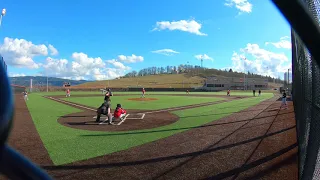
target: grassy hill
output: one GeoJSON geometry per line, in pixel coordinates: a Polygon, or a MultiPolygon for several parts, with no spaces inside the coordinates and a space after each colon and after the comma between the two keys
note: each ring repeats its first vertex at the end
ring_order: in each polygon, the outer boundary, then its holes
{"type": "MultiPolygon", "coordinates": [[[[33,86],[46,86],[47,82],[47,77],[41,76],[21,76],[19,77],[11,77],[9,78],[12,84],[18,85],[21,86],[30,86],[30,80],[31,78],[33,82],[33,86]]],[[[62,87],[63,83],[66,82],[70,82],[71,85],[78,85],[89,81],[83,80],[71,80],[59,78],[49,77],[48,80],[48,84],[49,86],[53,86],[62,87]]]]}
{"type": "MultiPolygon", "coordinates": [[[[108,87],[113,88],[140,87],[157,88],[188,88],[201,87],[205,84],[205,79],[202,75],[197,76],[193,76],[189,74],[166,74],[152,75],[132,77],[124,77],[119,79],[90,82],[85,83],[78,85],[70,87],[73,88],[104,88],[108,87]]],[[[269,82],[270,88],[279,88],[283,84],[273,83],[269,82]]]]}
{"type": "Polygon", "coordinates": [[[197,76],[190,77],[190,76],[183,74],[162,74],[158,75],[150,75],[146,76],[130,77],[111,80],[98,81],[94,82],[90,82],[75,86],[72,87],[77,88],[103,88],[108,87],[112,88],[131,87],[143,87],[162,88],[166,88],[170,87],[175,88],[182,88],[199,87],[203,86],[204,82],[205,79],[201,77],[197,76]]]}

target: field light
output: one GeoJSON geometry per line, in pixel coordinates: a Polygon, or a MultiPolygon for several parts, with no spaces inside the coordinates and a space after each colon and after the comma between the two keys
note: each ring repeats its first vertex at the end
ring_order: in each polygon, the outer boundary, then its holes
{"type": "Polygon", "coordinates": [[[1,16],[5,16],[6,12],[6,9],[2,9],[1,16]]]}
{"type": "Polygon", "coordinates": [[[3,15],[4,17],[6,13],[6,9],[4,9],[6,8],[2,9],[0,17],[0,27],[2,23],[2,21],[3,15]]]}

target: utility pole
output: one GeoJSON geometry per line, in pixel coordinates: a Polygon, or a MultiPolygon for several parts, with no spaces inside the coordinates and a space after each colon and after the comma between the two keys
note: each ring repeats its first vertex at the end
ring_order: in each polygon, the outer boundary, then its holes
{"type": "Polygon", "coordinates": [[[46,82],[47,86],[46,84],[47,88],[47,93],[48,91],[48,75],[47,78],[47,84],[46,82]]]}

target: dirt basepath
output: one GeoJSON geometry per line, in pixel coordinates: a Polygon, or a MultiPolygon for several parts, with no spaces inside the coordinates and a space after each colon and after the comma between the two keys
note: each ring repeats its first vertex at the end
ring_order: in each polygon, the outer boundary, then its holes
{"type": "Polygon", "coordinates": [[[32,118],[28,110],[25,102],[22,95],[15,95],[15,106],[14,121],[13,128],[10,135],[8,140],[8,144],[13,147],[19,152],[30,159],[35,163],[42,165],[48,165],[53,164],[49,156],[47,151],[42,142],[33,122],[32,118]]]}

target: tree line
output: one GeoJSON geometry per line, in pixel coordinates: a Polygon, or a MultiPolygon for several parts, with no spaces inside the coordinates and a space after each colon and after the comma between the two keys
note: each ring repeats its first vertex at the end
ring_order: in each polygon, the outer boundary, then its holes
{"type": "MultiPolygon", "coordinates": [[[[244,72],[235,72],[231,69],[227,70],[227,69],[223,70],[215,69],[204,68],[199,66],[187,65],[181,65],[177,66],[173,66],[157,67],[155,66],[142,69],[139,71],[135,71],[135,70],[128,73],[122,77],[121,78],[131,77],[146,76],[150,75],[167,74],[184,74],[189,77],[196,76],[204,77],[213,76],[235,77],[239,77],[240,78],[244,76],[244,72]]],[[[261,78],[268,79],[269,82],[282,83],[284,83],[284,81],[278,78],[274,78],[270,76],[264,76],[257,74],[252,73],[248,71],[245,75],[247,79],[248,78],[261,78]]]]}

